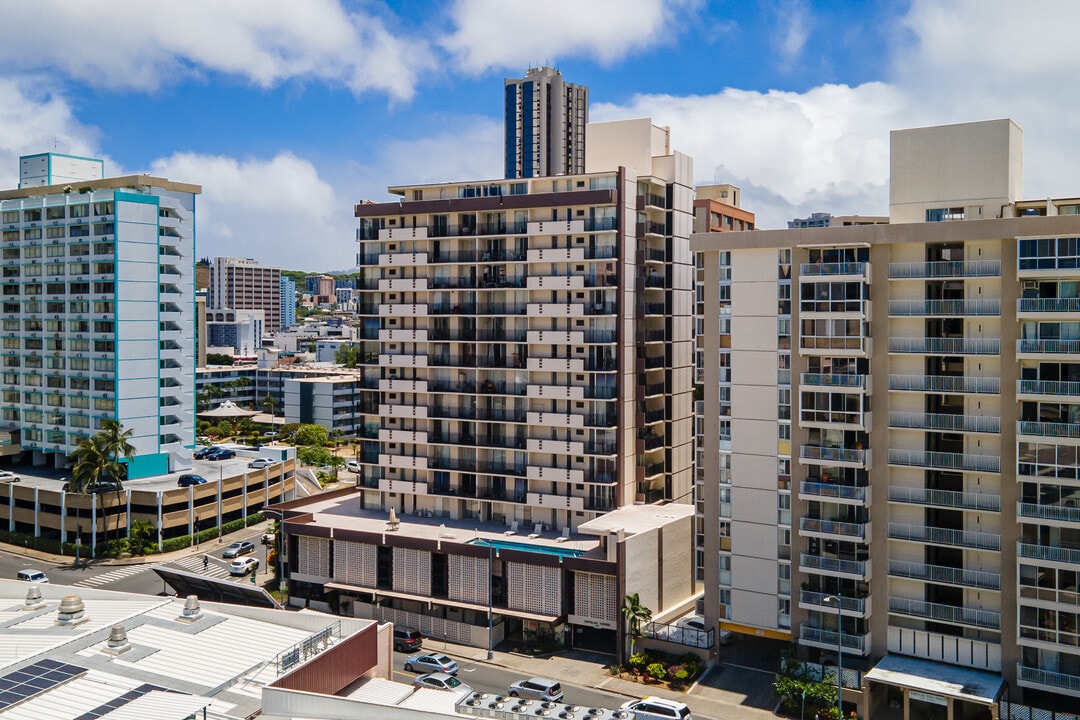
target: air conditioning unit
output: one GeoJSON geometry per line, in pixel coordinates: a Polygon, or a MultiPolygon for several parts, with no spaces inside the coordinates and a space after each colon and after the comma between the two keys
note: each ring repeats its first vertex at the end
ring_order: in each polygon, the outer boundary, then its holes
{"type": "Polygon", "coordinates": [[[1022,290],[1037,290],[1039,286],[1038,281],[1032,280],[1024,280],[1022,286],[1022,290]]]}

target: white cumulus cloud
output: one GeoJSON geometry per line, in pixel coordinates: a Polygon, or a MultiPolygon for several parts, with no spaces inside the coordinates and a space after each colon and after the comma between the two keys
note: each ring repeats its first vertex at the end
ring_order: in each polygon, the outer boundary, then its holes
{"type": "Polygon", "coordinates": [[[679,24],[688,20],[694,1],[635,0],[547,0],[540,5],[522,0],[460,0],[448,11],[455,28],[439,42],[450,53],[465,72],[478,74],[493,69],[511,68],[522,73],[526,67],[557,63],[558,59],[572,56],[591,58],[605,64],[614,62],[646,47],[674,41],[679,24]]]}
{"type": "Polygon", "coordinates": [[[346,11],[337,0],[187,0],[181,3],[155,3],[136,0],[101,0],[92,4],[50,0],[7,4],[0,28],[0,63],[13,72],[57,71],[95,86],[122,89],[153,90],[209,72],[231,74],[261,87],[271,87],[289,79],[311,79],[341,84],[356,93],[372,90],[384,92],[397,99],[411,98],[418,74],[434,63],[426,41],[396,37],[378,15],[346,11]]]}
{"type": "Polygon", "coordinates": [[[266,264],[292,268],[340,268],[353,266],[355,260],[350,199],[340,197],[329,183],[322,179],[313,164],[288,152],[282,152],[270,159],[248,158],[183,153],[156,160],[149,173],[176,181],[202,185],[202,193],[196,200],[196,247],[200,257],[230,256],[253,257],[266,264]]]}

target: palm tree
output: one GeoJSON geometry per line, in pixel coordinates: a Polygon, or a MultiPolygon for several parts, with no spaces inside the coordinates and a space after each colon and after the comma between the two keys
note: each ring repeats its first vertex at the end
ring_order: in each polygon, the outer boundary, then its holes
{"type": "MultiPolygon", "coordinates": [[[[136,450],[129,440],[133,433],[131,429],[124,430],[122,424],[116,420],[104,420],[101,426],[101,430],[93,436],[81,441],[72,455],[75,464],[72,471],[71,490],[80,493],[85,493],[88,487],[103,480],[115,482],[117,504],[120,505],[122,485],[127,473],[127,468],[120,458],[128,460],[135,456],[136,450]]],[[[115,528],[117,535],[119,530],[119,514],[117,514],[115,528]]],[[[108,540],[108,532],[106,523],[106,540],[108,540]]]]}
{"type": "Polygon", "coordinates": [[[265,395],[259,402],[260,407],[268,414],[273,415],[278,401],[271,395],[265,395]]]}
{"type": "Polygon", "coordinates": [[[650,621],[652,616],[652,610],[641,604],[638,593],[633,593],[626,596],[623,603],[622,612],[629,626],[630,646],[630,655],[634,655],[634,643],[636,638],[641,636],[641,625],[650,621]]]}

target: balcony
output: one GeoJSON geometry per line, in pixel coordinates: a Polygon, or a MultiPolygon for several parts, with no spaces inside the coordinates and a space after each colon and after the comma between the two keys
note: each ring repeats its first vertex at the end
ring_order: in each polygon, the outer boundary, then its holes
{"type": "Polygon", "coordinates": [[[845,278],[862,279],[866,281],[870,280],[871,266],[868,262],[845,262],[837,263],[800,263],[800,281],[803,277],[810,278],[824,277],[835,278],[845,278]]]}
{"type": "Polygon", "coordinates": [[[1022,662],[1018,662],[1017,669],[1017,681],[1020,686],[1080,696],[1080,676],[1061,673],[1023,666],[1022,662]]]}
{"type": "Polygon", "coordinates": [[[869,450],[828,447],[813,445],[802,445],[800,449],[800,458],[808,464],[826,464],[860,468],[869,468],[871,458],[869,450]]]}
{"type": "Polygon", "coordinates": [[[799,335],[799,348],[804,354],[815,355],[822,355],[837,354],[847,356],[855,355],[862,356],[871,353],[871,338],[860,335],[838,336],[823,336],[799,335]]]}
{"type": "Polygon", "coordinates": [[[865,504],[871,502],[871,488],[850,486],[814,481],[803,481],[800,485],[799,498],[813,500],[822,499],[842,503],[865,504]]]}
{"type": "Polygon", "coordinates": [[[801,517],[799,523],[801,534],[834,538],[865,540],[871,533],[871,523],[868,521],[864,523],[857,523],[828,520],[806,517],[801,517]]]}
{"type": "Polygon", "coordinates": [[[942,414],[899,412],[889,412],[889,427],[901,429],[917,429],[950,432],[1000,433],[1000,418],[992,416],[977,416],[958,414],[942,414]]]}
{"type": "Polygon", "coordinates": [[[1022,421],[1017,421],[1017,435],[1058,438],[1080,439],[1080,424],[1070,423],[1022,421]]]}
{"type": "Polygon", "coordinates": [[[998,316],[1001,314],[1001,301],[997,299],[952,299],[948,300],[889,300],[889,315],[893,317],[909,317],[913,316],[928,317],[998,316]]]}
{"type": "Polygon", "coordinates": [[[934,583],[946,584],[990,590],[1001,590],[1001,577],[999,573],[972,570],[889,559],[888,572],[889,576],[921,580],[934,583]]]}
{"type": "Polygon", "coordinates": [[[890,448],[888,452],[888,464],[897,466],[918,467],[931,469],[954,470],[969,472],[979,472],[1000,473],[1000,456],[978,455],[966,453],[953,453],[929,451],[896,449],[890,448]]]}
{"type": "Polygon", "coordinates": [[[888,352],[896,354],[949,355],[1000,355],[1000,338],[951,338],[929,337],[918,338],[896,337],[889,337],[888,352]]]}
{"type": "Polygon", "coordinates": [[[981,609],[927,602],[920,600],[889,596],[889,613],[911,617],[999,631],[1001,623],[1001,617],[999,612],[981,609]]]}
{"type": "Polygon", "coordinates": [[[888,272],[889,280],[918,279],[957,278],[1000,277],[1001,272],[1001,260],[977,260],[975,261],[939,261],[917,262],[897,262],[889,263],[888,272]]]}
{"type": "Polygon", "coordinates": [[[835,650],[840,642],[846,652],[858,655],[865,655],[869,653],[871,648],[871,641],[870,634],[856,635],[811,627],[804,622],[800,627],[800,642],[805,645],[831,650],[835,650]]]}
{"type": "MultiPolygon", "coordinates": [[[[830,596],[829,594],[804,590],[800,590],[799,605],[803,609],[828,610],[835,612],[835,601],[826,602],[826,598],[830,596]]],[[[869,598],[846,597],[840,597],[841,603],[841,613],[846,615],[864,617],[870,614],[870,603],[869,598]]]]}
{"type": "Polygon", "coordinates": [[[1073,355],[1080,353],[1080,340],[1040,339],[1019,339],[1017,343],[1017,355],[1030,354],[1073,355]]]}
{"type": "Polygon", "coordinates": [[[888,537],[892,539],[984,550],[1000,551],[1000,534],[975,531],[969,531],[920,525],[903,524],[889,522],[888,527],[888,537]]]}
{"type": "Polygon", "coordinates": [[[942,375],[899,375],[889,374],[889,391],[905,391],[939,393],[968,394],[1000,394],[1000,378],[992,377],[948,376],[942,375]]]}
{"type": "Polygon", "coordinates": [[[1017,502],[1017,512],[1018,516],[1026,518],[1051,521],[1080,523],[1080,508],[1065,506],[1017,502]]]}
{"type": "Polygon", "coordinates": [[[809,373],[800,373],[800,384],[805,387],[820,387],[836,389],[848,389],[862,391],[868,391],[869,381],[869,376],[865,375],[809,373]]]}
{"type": "Polygon", "coordinates": [[[978,510],[1000,512],[1000,495],[990,494],[952,491],[917,487],[907,487],[890,485],[888,493],[889,501],[893,502],[932,506],[939,506],[973,510],[978,510]]]}
{"type": "Polygon", "coordinates": [[[583,511],[585,508],[585,498],[574,496],[544,493],[528,492],[525,497],[524,503],[530,507],[550,509],[560,509],[576,511],[583,511]]]}
{"type": "Polygon", "coordinates": [[[1018,543],[1018,556],[1030,559],[1080,565],[1080,549],[1075,548],[1055,547],[1026,543],[1022,541],[1018,543]]]}
{"type": "Polygon", "coordinates": [[[1080,396],[1080,382],[1040,380],[1018,380],[1016,386],[1017,395],[1080,396]]]}
{"type": "Polygon", "coordinates": [[[1047,314],[1064,313],[1080,313],[1080,298],[1017,298],[1017,313],[1047,314]]]}

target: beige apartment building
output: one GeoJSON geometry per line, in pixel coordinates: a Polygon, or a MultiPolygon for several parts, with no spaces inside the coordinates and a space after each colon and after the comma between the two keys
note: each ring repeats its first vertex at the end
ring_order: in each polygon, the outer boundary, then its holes
{"type": "MultiPolygon", "coordinates": [[[[215,257],[211,265],[208,305],[207,311],[224,310],[262,310],[265,329],[269,332],[274,332],[281,328],[281,272],[279,268],[264,266],[252,259],[229,257],[215,257]]],[[[254,353],[255,347],[249,352],[254,353]]]]}
{"type": "MultiPolygon", "coordinates": [[[[349,510],[383,528],[391,510],[399,523],[396,538],[412,537],[412,526],[445,525],[445,535],[417,529],[422,554],[441,564],[440,540],[506,537],[509,553],[520,552],[552,570],[527,575],[531,616],[511,615],[553,633],[580,614],[562,600],[561,568],[571,563],[566,551],[593,546],[580,544],[608,512],[670,500],[679,506],[680,536],[669,530],[645,573],[670,575],[681,589],[665,593],[640,585],[658,613],[694,597],[692,540],[693,428],[693,264],[688,242],[693,220],[692,159],[670,149],[669,132],[645,119],[589,125],[587,133],[589,152],[585,174],[389,188],[400,201],[357,204],[362,362],[356,370],[361,396],[355,410],[364,422],[357,453],[359,490],[349,510]]],[[[420,601],[441,618],[470,626],[452,632],[469,639],[484,618],[476,614],[479,592],[450,594],[425,580],[402,590],[353,583],[353,596],[365,612],[411,611],[420,601]]],[[[605,619],[602,626],[580,619],[577,632],[605,631],[580,641],[615,651],[622,592],[637,592],[612,566],[591,600],[605,619]]],[[[405,555],[392,555],[381,579],[418,570],[405,555]]],[[[302,557],[323,546],[305,541],[297,548],[302,557]]],[[[490,565],[470,565],[487,583],[490,565]]],[[[499,582],[513,582],[511,596],[522,587],[512,575],[499,582]]],[[[529,631],[518,622],[507,634],[529,631]]],[[[487,558],[489,542],[474,554],[487,558]]],[[[322,593],[323,584],[300,592],[322,593]]],[[[296,534],[320,532],[297,526],[296,534]]]]}
{"type": "Polygon", "coordinates": [[[1047,709],[1074,709],[1080,697],[1079,631],[1080,513],[1076,455],[1080,423],[1080,199],[1021,201],[1022,132],[1010,119],[892,132],[890,224],[695,235],[691,247],[703,254],[704,318],[731,318],[728,326],[706,321],[704,345],[704,437],[717,437],[730,427],[730,450],[704,445],[702,499],[705,518],[705,607],[707,619],[739,632],[793,639],[806,659],[825,659],[842,647],[844,667],[869,670],[844,699],[866,718],[899,718],[924,711],[935,717],[991,717],[1001,699],[1047,709]],[[726,382],[731,402],[720,400],[726,382]]]}

